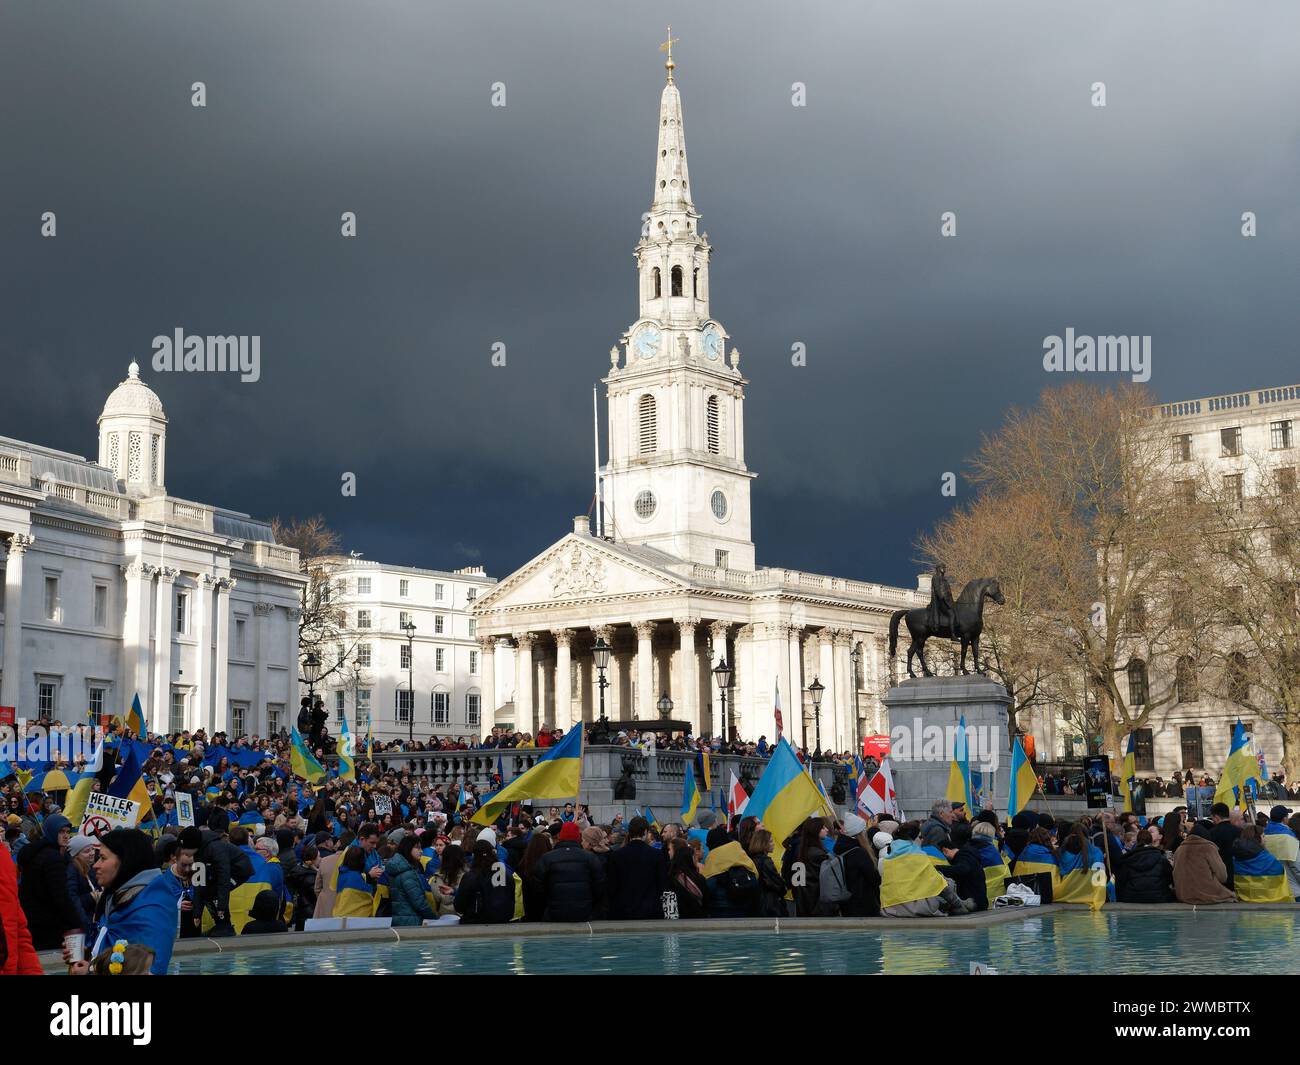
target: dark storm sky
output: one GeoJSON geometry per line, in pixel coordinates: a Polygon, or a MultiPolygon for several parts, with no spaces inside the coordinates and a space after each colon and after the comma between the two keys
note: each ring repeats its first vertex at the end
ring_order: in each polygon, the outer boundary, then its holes
{"type": "Polygon", "coordinates": [[[1295,382],[1300,185],[1300,7],[1292,3],[860,3],[386,2],[275,0],[69,2],[2,0],[0,29],[0,433],[94,456],[99,406],[136,356],[169,414],[168,487],[173,494],[270,516],[324,513],[367,558],[442,568],[481,563],[500,577],[562,535],[591,500],[591,387],[608,366],[607,350],[637,314],[632,251],[651,193],[665,21],[673,24],[693,190],[713,245],[712,310],[733,334],[748,379],[747,450],[759,562],[912,585],[914,535],[950,507],[939,486],[1013,403],[1029,403],[1052,378],[1041,369],[1046,334],[1152,334],[1155,394],[1169,400],[1295,382]],[[147,365],[152,337],[174,330],[262,336],[261,382],[203,374],[155,375],[147,365]],[[360,237],[340,238],[339,215],[356,211],[360,237]],[[957,238],[938,236],[944,210],[958,212],[957,238]],[[40,237],[41,212],[57,212],[58,238],[40,237]],[[1244,210],[1258,212],[1259,237],[1239,235],[1244,210]],[[208,108],[190,107],[193,81],[207,83],[208,108]],[[508,368],[489,366],[495,341],[508,345],[508,368]],[[793,81],[807,83],[808,107],[791,107],[793,81]],[[790,367],[792,343],[807,344],[808,367],[790,367]],[[340,496],[342,472],[357,474],[357,498],[340,496]],[[1090,105],[1092,82],[1105,81],[1108,107],[1090,105]],[[508,106],[490,107],[490,86],[506,83],[508,106]]]}

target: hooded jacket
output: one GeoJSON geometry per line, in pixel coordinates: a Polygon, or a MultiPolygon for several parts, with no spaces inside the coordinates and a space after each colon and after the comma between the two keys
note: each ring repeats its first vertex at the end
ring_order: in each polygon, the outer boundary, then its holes
{"type": "Polygon", "coordinates": [[[609,914],[611,919],[621,920],[663,919],[661,894],[666,890],[667,872],[661,854],[640,838],[635,838],[610,854],[606,865],[609,899],[609,914]]]}
{"type": "Polygon", "coordinates": [[[392,925],[396,927],[403,926],[417,926],[424,920],[434,920],[436,916],[426,896],[426,884],[421,872],[400,854],[394,854],[385,865],[392,912],[392,925]]]}
{"type": "Polygon", "coordinates": [[[214,904],[216,910],[229,914],[229,897],[233,879],[235,884],[242,884],[252,876],[253,868],[249,856],[232,844],[221,833],[205,828],[200,830],[202,845],[197,858],[205,865],[204,874],[205,885],[202,889],[204,899],[214,904]]]}
{"type": "Polygon", "coordinates": [[[6,844],[0,840],[0,975],[42,975],[43,969],[32,945],[24,912],[18,900],[18,888],[16,880],[16,867],[6,844]]]}
{"type": "Polygon", "coordinates": [[[562,840],[539,859],[532,872],[532,879],[542,888],[546,902],[544,921],[589,921],[605,893],[606,883],[603,861],[594,854],[583,849],[578,841],[562,840]]]}
{"type": "Polygon", "coordinates": [[[1217,847],[1212,840],[1194,832],[1185,838],[1173,856],[1173,883],[1177,901],[1192,904],[1210,904],[1235,901],[1235,893],[1226,886],[1228,874],[1217,847]]]}
{"type": "Polygon", "coordinates": [[[24,847],[17,857],[19,876],[19,900],[25,912],[34,950],[58,949],[66,932],[84,930],[83,916],[70,893],[68,876],[69,860],[59,847],[58,834],[61,828],[69,824],[67,818],[58,815],[46,818],[42,838],[24,847]]]}
{"type": "Polygon", "coordinates": [[[1175,901],[1173,887],[1173,866],[1162,850],[1151,845],[1143,845],[1114,858],[1116,884],[1116,901],[1123,903],[1139,903],[1152,904],[1169,903],[1175,901]]]}
{"type": "Polygon", "coordinates": [[[140,872],[111,894],[101,896],[91,957],[111,948],[118,939],[152,948],[155,954],[151,975],[166,975],[178,927],[177,901],[158,870],[151,868],[140,872]]]}
{"type": "Polygon", "coordinates": [[[841,835],[836,841],[834,854],[841,858],[844,866],[845,880],[852,897],[839,905],[841,915],[857,917],[880,916],[880,874],[868,851],[863,848],[855,836],[841,835]]]}

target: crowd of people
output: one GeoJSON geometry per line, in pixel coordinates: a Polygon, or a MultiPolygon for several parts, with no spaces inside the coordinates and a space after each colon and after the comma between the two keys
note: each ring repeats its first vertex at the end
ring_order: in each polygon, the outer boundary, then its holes
{"type": "MultiPolygon", "coordinates": [[[[1143,799],[1188,798],[1190,802],[1204,801],[1208,807],[1216,790],[1217,781],[1207,773],[1197,776],[1189,770],[1172,774],[1168,780],[1157,776],[1145,777],[1139,776],[1135,779],[1134,792],[1135,798],[1143,799]]],[[[1081,774],[1072,776],[1063,770],[1047,771],[1039,776],[1039,785],[1046,796],[1082,795],[1087,791],[1081,774]]],[[[1300,800],[1300,784],[1287,782],[1283,772],[1277,771],[1259,788],[1259,798],[1266,800],[1300,800]]],[[[1119,796],[1121,783],[1118,777],[1113,777],[1112,793],[1119,796]]]]}

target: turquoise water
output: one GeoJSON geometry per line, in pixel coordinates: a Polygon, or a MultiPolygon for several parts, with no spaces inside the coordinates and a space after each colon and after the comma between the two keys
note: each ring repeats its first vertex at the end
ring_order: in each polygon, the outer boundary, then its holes
{"type": "Polygon", "coordinates": [[[533,938],[422,940],[418,942],[258,950],[247,954],[174,959],[171,971],[183,974],[669,974],[966,974],[972,961],[984,962],[1003,973],[1206,974],[1218,966],[1242,974],[1300,974],[1300,913],[1214,911],[1196,914],[1068,913],[977,929],[937,932],[913,925],[895,931],[692,933],[609,935],[568,934],[533,938]]]}

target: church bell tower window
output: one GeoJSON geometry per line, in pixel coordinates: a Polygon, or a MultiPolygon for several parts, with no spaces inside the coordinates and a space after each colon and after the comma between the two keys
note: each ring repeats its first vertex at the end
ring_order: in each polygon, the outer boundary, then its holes
{"type": "Polygon", "coordinates": [[[659,267],[653,268],[653,298],[657,299],[661,297],[661,275],[659,267]]]}
{"type": "Polygon", "coordinates": [[[646,455],[655,453],[657,447],[657,415],[655,398],[649,394],[645,394],[640,397],[639,404],[639,454],[646,455]]]}
{"type": "Polygon", "coordinates": [[[706,427],[708,451],[712,454],[720,454],[720,420],[718,396],[709,396],[707,403],[707,423],[706,427]]]}
{"type": "Polygon", "coordinates": [[[675,297],[679,297],[683,295],[683,272],[681,266],[673,266],[671,276],[671,295],[675,297]]]}

